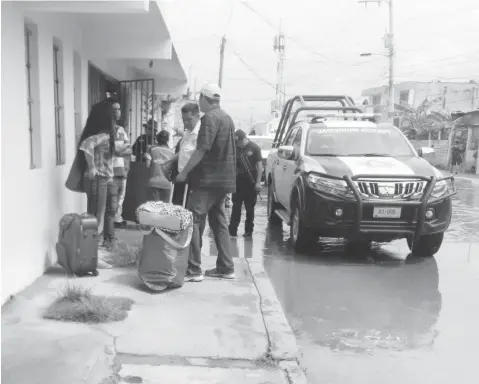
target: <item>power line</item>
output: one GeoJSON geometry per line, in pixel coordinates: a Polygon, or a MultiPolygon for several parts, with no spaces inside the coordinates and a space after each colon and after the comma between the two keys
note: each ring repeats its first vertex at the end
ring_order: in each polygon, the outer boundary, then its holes
{"type": "Polygon", "coordinates": [[[269,81],[264,78],[255,71],[241,56],[238,52],[234,51],[233,52],[233,53],[244,66],[256,77],[264,83],[276,90],[276,85],[269,81]]]}

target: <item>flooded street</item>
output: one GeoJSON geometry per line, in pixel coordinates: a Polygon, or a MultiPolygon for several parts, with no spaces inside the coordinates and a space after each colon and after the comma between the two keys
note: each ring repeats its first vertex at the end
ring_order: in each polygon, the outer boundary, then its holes
{"type": "MultiPolygon", "coordinates": [[[[409,250],[405,240],[383,245],[374,245],[371,250],[360,253],[346,250],[343,241],[322,239],[317,250],[307,255],[295,254],[289,244],[289,227],[283,224],[283,230],[268,229],[265,212],[266,196],[258,203],[255,233],[252,239],[231,239],[238,257],[263,258],[265,267],[300,345],[303,366],[311,383],[316,384],[376,383],[401,384],[472,383],[476,382],[479,338],[479,187],[466,182],[457,182],[458,192],[454,202],[454,218],[444,244],[434,259],[417,259],[408,257],[409,250]]],[[[215,254],[214,245],[203,250],[215,254]]]]}

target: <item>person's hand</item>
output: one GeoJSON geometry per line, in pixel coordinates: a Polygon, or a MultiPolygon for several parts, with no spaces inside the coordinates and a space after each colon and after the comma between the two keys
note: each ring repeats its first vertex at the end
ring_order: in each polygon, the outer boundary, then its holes
{"type": "Polygon", "coordinates": [[[262,187],[260,182],[256,182],[258,183],[255,183],[255,191],[258,193],[260,193],[262,189],[262,187]]]}
{"type": "Polygon", "coordinates": [[[98,172],[96,168],[92,168],[88,170],[88,176],[89,180],[94,180],[98,174],[98,172]]]}
{"type": "Polygon", "coordinates": [[[175,181],[179,183],[183,183],[186,182],[187,176],[187,174],[182,171],[183,172],[180,172],[177,176],[175,181]]]}

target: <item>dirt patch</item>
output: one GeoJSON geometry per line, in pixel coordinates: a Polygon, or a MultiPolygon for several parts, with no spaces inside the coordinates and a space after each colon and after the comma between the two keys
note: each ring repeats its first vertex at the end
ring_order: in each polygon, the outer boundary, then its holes
{"type": "Polygon", "coordinates": [[[86,289],[79,286],[67,285],[60,293],[58,298],[47,308],[43,316],[45,319],[69,322],[74,322],[94,324],[112,322],[124,320],[128,316],[128,312],[133,305],[134,301],[128,298],[120,297],[109,297],[93,295],[90,289],[86,289]]]}

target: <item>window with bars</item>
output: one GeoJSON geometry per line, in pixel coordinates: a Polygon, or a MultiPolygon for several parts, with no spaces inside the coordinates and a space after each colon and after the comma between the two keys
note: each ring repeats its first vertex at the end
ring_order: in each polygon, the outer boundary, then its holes
{"type": "Polygon", "coordinates": [[[41,142],[40,121],[39,98],[39,78],[38,55],[38,45],[36,25],[25,20],[24,35],[25,54],[26,86],[26,95],[28,126],[27,124],[28,134],[29,162],[30,169],[36,169],[41,167],[41,142]]]}
{"type": "Polygon", "coordinates": [[[27,90],[28,121],[29,140],[30,160],[30,168],[32,169],[36,168],[34,157],[34,152],[33,145],[34,141],[33,136],[33,108],[32,85],[32,58],[32,38],[33,34],[31,30],[27,27],[25,27],[25,54],[26,68],[27,90]]]}
{"type": "Polygon", "coordinates": [[[54,41],[53,48],[53,56],[54,102],[55,128],[56,163],[58,165],[63,165],[65,162],[64,135],[63,106],[63,79],[62,56],[61,46],[58,41],[54,41]]]}
{"type": "Polygon", "coordinates": [[[82,91],[81,87],[82,73],[82,60],[78,52],[74,51],[73,69],[74,75],[74,104],[75,138],[75,145],[78,146],[82,131],[82,104],[81,106],[82,98],[82,91]]]}

